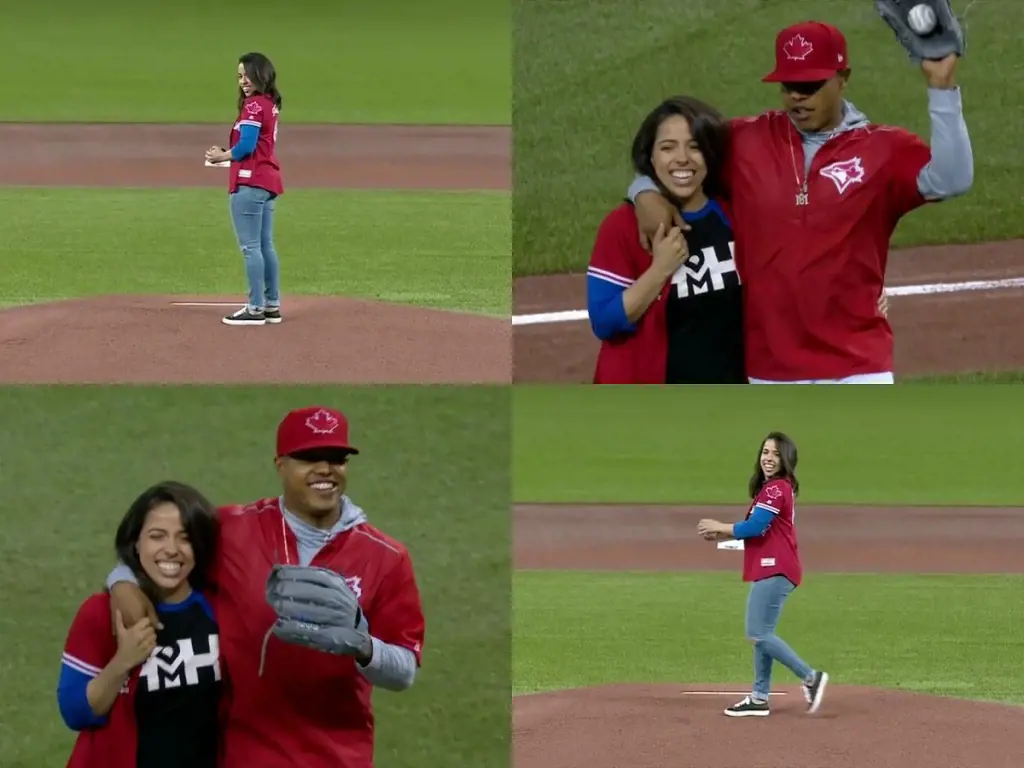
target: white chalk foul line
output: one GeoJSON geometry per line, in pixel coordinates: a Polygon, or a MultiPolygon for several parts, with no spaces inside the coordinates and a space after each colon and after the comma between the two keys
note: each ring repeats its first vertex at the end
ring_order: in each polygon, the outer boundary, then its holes
{"type": "MultiPolygon", "coordinates": [[[[951,283],[938,283],[890,287],[885,289],[886,296],[917,296],[975,291],[995,290],[1024,287],[1024,277],[1016,277],[996,280],[970,281],[951,283]]],[[[563,311],[516,315],[512,316],[512,326],[538,325],[585,321],[589,318],[586,310],[567,310],[563,311]]]]}

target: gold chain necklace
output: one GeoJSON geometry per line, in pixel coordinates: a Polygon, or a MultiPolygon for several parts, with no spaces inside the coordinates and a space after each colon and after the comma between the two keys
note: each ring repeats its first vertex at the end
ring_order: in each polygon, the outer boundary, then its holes
{"type": "MultiPolygon", "coordinates": [[[[795,157],[795,152],[791,132],[788,137],[792,165],[795,181],[798,188],[795,198],[795,202],[797,206],[807,206],[809,202],[808,184],[809,178],[809,173],[806,173],[802,183],[800,178],[795,157]]],[[[842,125],[838,126],[832,130],[822,143],[822,147],[836,135],[842,125]]]]}

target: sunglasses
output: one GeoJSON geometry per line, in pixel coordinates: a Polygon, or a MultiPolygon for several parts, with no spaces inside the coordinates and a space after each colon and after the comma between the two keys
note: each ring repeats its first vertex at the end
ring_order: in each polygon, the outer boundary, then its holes
{"type": "Polygon", "coordinates": [[[288,455],[292,458],[299,461],[313,464],[323,462],[334,465],[346,465],[351,454],[346,451],[338,449],[315,449],[313,450],[296,452],[288,455]]]}
{"type": "Polygon", "coordinates": [[[805,96],[811,96],[818,92],[828,81],[822,79],[821,81],[801,82],[785,82],[781,83],[782,91],[790,93],[794,93],[805,96]]]}

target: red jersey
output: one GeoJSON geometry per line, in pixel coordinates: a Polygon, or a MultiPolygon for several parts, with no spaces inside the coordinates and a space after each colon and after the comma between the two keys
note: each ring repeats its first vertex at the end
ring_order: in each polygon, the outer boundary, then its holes
{"type": "Polygon", "coordinates": [[[930,149],[917,137],[901,128],[867,125],[839,133],[818,150],[807,174],[809,204],[796,205],[796,194],[805,177],[802,138],[784,111],[771,111],[756,117],[731,121],[732,140],[725,178],[730,189],[738,264],[745,284],[746,364],[748,377],[777,381],[844,378],[850,375],[889,372],[893,366],[893,339],[890,325],[876,304],[883,290],[890,238],[900,218],[926,202],[917,187],[918,174],[931,158],[930,149]]]}
{"type": "Polygon", "coordinates": [[[279,110],[271,99],[261,94],[256,94],[245,99],[238,118],[230,131],[229,147],[233,147],[239,141],[241,125],[255,126],[260,130],[255,150],[248,156],[238,161],[231,161],[229,175],[229,192],[233,193],[237,191],[239,186],[250,186],[264,189],[276,195],[283,194],[283,184],[276,152],[279,110]]]}
{"type": "MultiPolygon", "coordinates": [[[[666,315],[666,304],[669,292],[673,289],[671,281],[667,281],[659,296],[637,322],[635,332],[601,341],[594,377],[594,384],[664,384],[666,376],[668,338],[666,315]]],[[[630,285],[650,267],[653,257],[640,245],[638,223],[633,205],[623,203],[611,211],[599,226],[588,267],[626,286],[630,285]]]]}
{"type": "MultiPolygon", "coordinates": [[[[216,607],[221,635],[221,653],[226,663],[230,689],[224,743],[224,768],[373,768],[374,720],[371,704],[371,685],[356,668],[354,659],[287,644],[268,633],[277,616],[266,601],[265,586],[274,563],[297,563],[298,544],[281,511],[278,498],[260,500],[244,507],[222,507],[220,543],[216,565],[217,599],[216,607]]],[[[425,624],[410,557],[404,546],[366,523],[360,523],[329,540],[309,565],[328,568],[342,574],[355,592],[375,638],[411,650],[420,664],[425,624]]]]}
{"type": "MultiPolygon", "coordinates": [[[[156,719],[160,725],[142,738],[145,755],[164,748],[166,739],[197,737],[193,726],[199,726],[206,737],[199,746],[194,740],[184,751],[194,750],[189,764],[198,759],[205,765],[212,765],[217,753],[216,734],[224,713],[218,682],[221,675],[216,639],[216,624],[195,601],[188,600],[203,618],[198,624],[183,611],[177,610],[170,614],[159,611],[166,627],[156,636],[160,645],[145,663],[133,669],[107,714],[94,725],[79,731],[66,768],[135,768],[139,753],[138,716],[141,703],[143,717],[152,725],[156,719]],[[199,631],[191,637],[193,628],[199,631]]],[[[110,595],[106,591],[89,596],[81,605],[71,624],[62,655],[62,685],[68,674],[81,676],[81,684],[98,675],[113,659],[117,650],[117,641],[112,626],[110,595]]]]}
{"type": "Polygon", "coordinates": [[[750,517],[755,508],[765,509],[773,514],[774,518],[765,533],[760,536],[744,539],[743,581],[757,581],[778,575],[786,576],[796,587],[802,582],[802,571],[795,527],[795,502],[792,485],[785,479],[775,479],[765,484],[748,510],[746,518],[750,517]]]}

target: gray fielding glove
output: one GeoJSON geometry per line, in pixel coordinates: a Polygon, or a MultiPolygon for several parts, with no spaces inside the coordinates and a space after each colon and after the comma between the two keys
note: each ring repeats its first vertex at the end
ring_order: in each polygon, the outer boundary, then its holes
{"type": "Polygon", "coordinates": [[[333,571],[319,567],[276,565],[272,570],[266,586],[267,600],[278,616],[271,633],[283,641],[334,654],[368,657],[373,649],[367,623],[358,604],[357,598],[342,576],[333,571]]]}
{"type": "Polygon", "coordinates": [[[897,39],[906,50],[911,60],[918,64],[923,60],[940,60],[951,54],[963,56],[965,52],[966,42],[964,31],[958,19],[954,14],[949,0],[874,0],[875,8],[879,15],[893,31],[897,39]],[[933,31],[925,36],[919,36],[909,27],[908,18],[910,11],[913,7],[923,3],[932,7],[936,15],[936,25],[933,31]]]}

